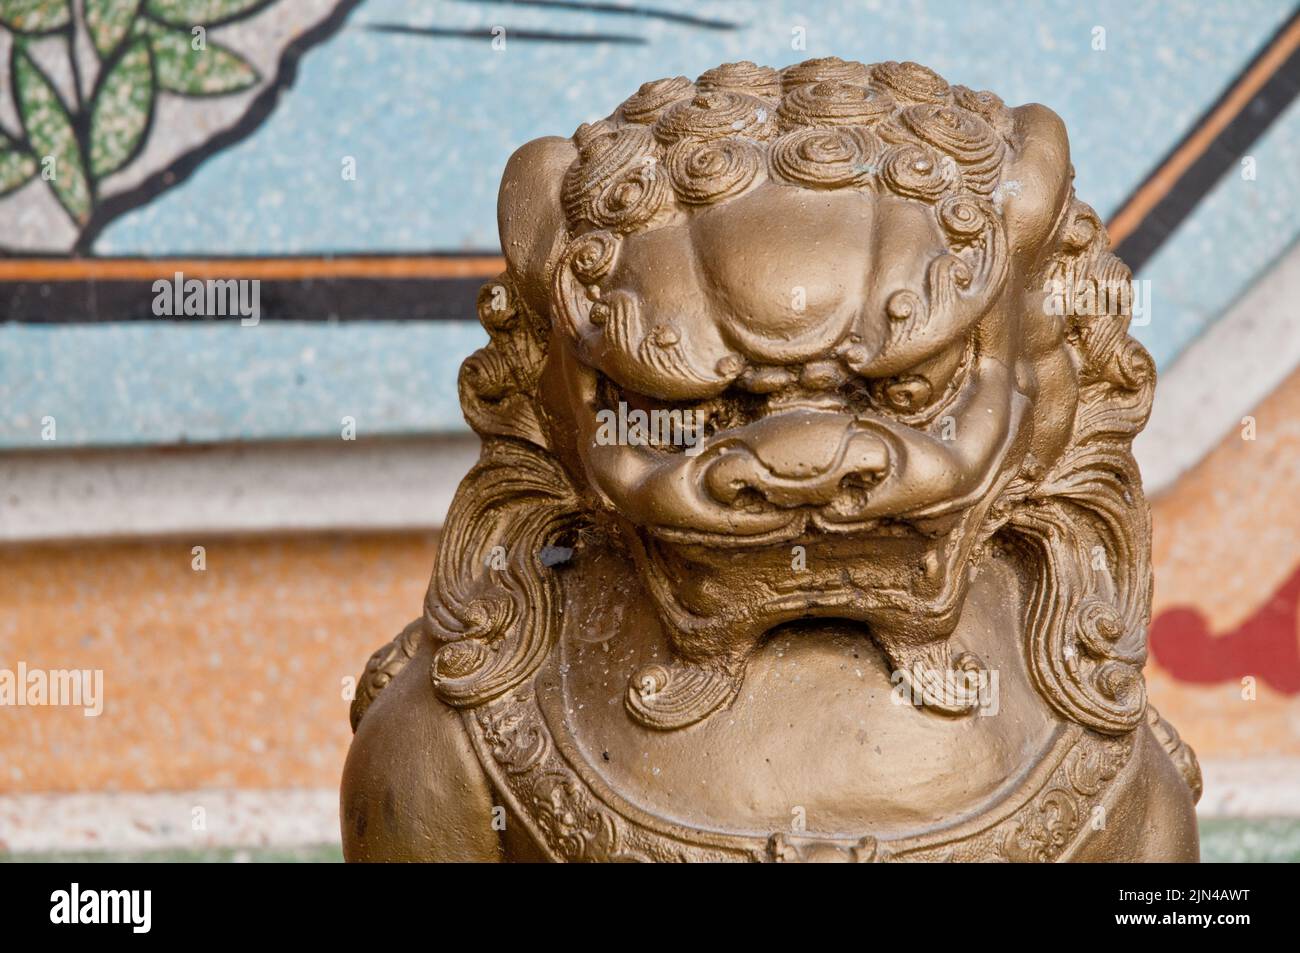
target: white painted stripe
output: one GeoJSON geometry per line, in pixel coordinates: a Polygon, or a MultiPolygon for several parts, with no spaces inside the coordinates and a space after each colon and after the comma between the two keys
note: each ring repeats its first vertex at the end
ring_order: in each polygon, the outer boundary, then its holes
{"type": "Polygon", "coordinates": [[[0,795],[0,851],[10,852],[112,850],[194,849],[220,847],[295,846],[341,843],[337,789],[249,790],[210,789],[181,792],[81,793],[0,795]]]}
{"type": "Polygon", "coordinates": [[[1201,762],[1205,791],[1197,810],[1202,816],[1213,817],[1260,818],[1275,817],[1300,817],[1300,758],[1275,756],[1237,759],[1214,759],[1201,762]]]}
{"type": "Polygon", "coordinates": [[[1300,243],[1295,245],[1225,314],[1215,322],[1159,377],[1150,422],[1134,446],[1148,495],[1170,488],[1179,476],[1199,462],[1300,365],[1300,243]]]}
{"type": "Polygon", "coordinates": [[[438,437],[302,443],[253,443],[155,450],[139,449],[23,452],[0,455],[0,541],[158,535],[203,532],[421,529],[441,526],[456,487],[478,457],[478,438],[471,434],[438,437]]]}
{"type": "MultiPolygon", "coordinates": [[[[339,844],[338,790],[329,788],[285,790],[207,790],[168,792],[25,794],[0,796],[0,852],[184,849],[223,847],[282,847],[339,844]],[[202,816],[202,828],[196,830],[196,818],[202,816]]],[[[1263,818],[1300,817],[1300,758],[1261,758],[1202,762],[1206,790],[1197,813],[1203,818],[1263,818]]]]}

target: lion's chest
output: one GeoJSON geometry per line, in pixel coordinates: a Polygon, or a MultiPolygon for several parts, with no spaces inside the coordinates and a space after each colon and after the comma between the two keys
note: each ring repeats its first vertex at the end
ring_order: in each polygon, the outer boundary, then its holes
{"type": "MultiPolygon", "coordinates": [[[[622,708],[629,674],[656,657],[656,650],[612,642],[566,645],[562,664],[541,678],[550,683],[549,726],[582,769],[628,805],[654,816],[700,828],[750,832],[803,831],[832,834],[904,835],[965,816],[991,800],[1048,748],[1055,724],[1026,686],[999,686],[1001,716],[949,718],[902,703],[880,654],[861,634],[847,634],[832,623],[791,637],[779,636],[765,644],[750,661],[744,688],[732,705],[691,728],[662,732],[635,725],[622,708]]],[[[991,666],[1014,667],[1009,657],[988,659],[991,666]]]]}

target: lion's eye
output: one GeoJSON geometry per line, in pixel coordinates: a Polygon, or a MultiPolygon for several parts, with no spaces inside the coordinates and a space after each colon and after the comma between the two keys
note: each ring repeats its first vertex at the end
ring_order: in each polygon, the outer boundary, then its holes
{"type": "Polygon", "coordinates": [[[898,417],[905,423],[915,426],[928,423],[953,400],[964,384],[967,371],[971,363],[973,344],[964,340],[900,375],[875,381],[871,386],[872,401],[878,409],[898,417]]]}
{"type": "Polygon", "coordinates": [[[887,380],[881,389],[882,401],[897,413],[914,413],[929,403],[933,388],[927,379],[919,375],[910,375],[887,380]]]}

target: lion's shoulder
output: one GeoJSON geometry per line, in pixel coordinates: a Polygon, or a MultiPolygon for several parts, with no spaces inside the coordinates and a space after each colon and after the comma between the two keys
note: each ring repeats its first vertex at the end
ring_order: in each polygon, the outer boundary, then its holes
{"type": "Polygon", "coordinates": [[[429,676],[433,648],[414,622],[398,638],[375,654],[359,687],[354,712],[355,734],[344,769],[341,797],[341,819],[345,857],[352,861],[487,861],[500,859],[501,842],[493,823],[492,789],[473,750],[460,713],[436,697],[429,676]]]}

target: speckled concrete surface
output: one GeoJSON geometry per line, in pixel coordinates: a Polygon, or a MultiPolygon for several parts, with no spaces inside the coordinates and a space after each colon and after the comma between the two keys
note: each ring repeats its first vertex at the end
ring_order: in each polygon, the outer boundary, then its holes
{"type": "Polygon", "coordinates": [[[338,794],[335,788],[308,788],[291,790],[240,790],[202,789],[186,791],[150,792],[0,795],[0,855],[47,850],[195,851],[231,848],[301,847],[340,842],[338,794]]]}
{"type": "Polygon", "coordinates": [[[65,706],[5,709],[6,728],[0,750],[0,793],[221,788],[329,787],[337,784],[350,735],[343,680],[358,677],[368,655],[418,615],[436,551],[433,536],[416,534],[248,539],[209,537],[151,541],[0,547],[0,668],[103,669],[104,712],[97,718],[65,706]],[[205,546],[206,570],[192,569],[195,545],[205,546]]]}
{"type": "Polygon", "coordinates": [[[64,851],[58,850],[12,854],[0,854],[0,863],[262,863],[343,863],[341,844],[322,844],[304,847],[274,847],[158,850],[154,851],[64,851]]]}
{"type": "Polygon", "coordinates": [[[487,340],[477,322],[405,322],[328,325],[284,322],[245,327],[234,324],[173,324],[138,322],[95,325],[0,325],[0,448],[56,449],[60,447],[193,443],[285,437],[339,437],[344,416],[353,417],[357,436],[465,430],[455,389],[459,362],[487,340]],[[45,417],[55,419],[57,440],[42,439],[45,417]]]}
{"type": "Polygon", "coordinates": [[[1249,415],[1300,366],[1300,315],[1294,304],[1300,297],[1300,242],[1296,243],[1195,339],[1166,372],[1160,373],[1148,424],[1132,444],[1148,497],[1168,490],[1182,474],[1194,467],[1230,432],[1238,432],[1243,418],[1249,415]]]}
{"type": "Polygon", "coordinates": [[[1263,863],[1300,863],[1300,819],[1278,819],[1250,821],[1225,819],[1201,823],[1201,853],[1203,862],[1240,863],[1246,862],[1263,863]]]}
{"type": "Polygon", "coordinates": [[[184,533],[433,530],[441,527],[458,484],[479,458],[480,445],[476,434],[461,434],[412,438],[244,443],[201,446],[0,453],[0,542],[146,536],[184,533]]]}
{"type": "Polygon", "coordinates": [[[365,0],[336,37],[304,56],[298,83],[284,97],[275,115],[251,138],[210,161],[184,186],[116,222],[95,245],[98,254],[217,253],[282,254],[353,248],[411,250],[496,247],[494,205],[499,172],[511,150],[536,135],[569,134],[582,122],[604,115],[646,80],[679,74],[693,76],[726,60],[750,59],[778,66],[817,56],[834,55],[866,61],[916,59],[973,88],[992,88],[1009,103],[1040,101],[1059,111],[1071,132],[1081,193],[1108,215],[1288,15],[1289,4],[1275,0],[1139,3],[1111,0],[1087,4],[1007,0],[894,3],[886,0],[732,0],[728,2],[644,2],[640,6],[736,22],[734,31],[695,28],[663,20],[575,10],[417,0],[365,0]],[[367,30],[374,23],[506,31],[506,49],[494,52],[488,40],[400,35],[367,30]],[[619,34],[646,41],[639,45],[543,43],[509,38],[514,30],[619,34]],[[343,156],[356,158],[356,180],[339,175],[343,156]],[[1093,50],[1093,29],[1105,28],[1106,50],[1093,50]],[[799,27],[807,49],[792,48],[799,27]]]}

